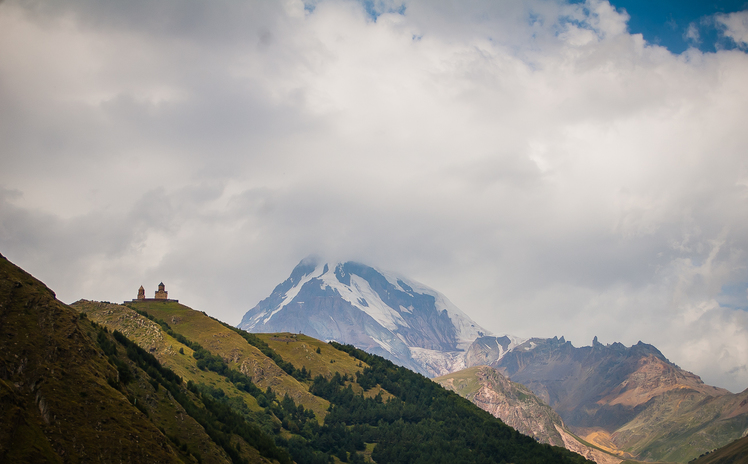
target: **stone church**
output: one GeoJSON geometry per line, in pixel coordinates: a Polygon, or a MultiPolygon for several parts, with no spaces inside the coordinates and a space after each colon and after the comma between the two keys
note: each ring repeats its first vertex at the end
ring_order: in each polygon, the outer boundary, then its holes
{"type": "Polygon", "coordinates": [[[165,285],[162,281],[158,286],[158,290],[155,291],[154,298],[145,298],[145,288],[141,285],[138,291],[137,299],[135,299],[125,303],[152,302],[156,301],[161,302],[178,302],[178,300],[168,298],[168,293],[165,289],[165,285]]]}

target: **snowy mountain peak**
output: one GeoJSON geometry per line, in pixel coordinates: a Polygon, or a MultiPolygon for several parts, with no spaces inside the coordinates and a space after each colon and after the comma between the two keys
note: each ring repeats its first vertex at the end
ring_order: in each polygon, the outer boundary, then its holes
{"type": "Polygon", "coordinates": [[[427,374],[436,374],[447,368],[435,368],[431,365],[448,365],[458,361],[474,340],[490,334],[461,311],[441,293],[422,284],[395,273],[382,271],[358,262],[328,263],[317,257],[308,257],[301,261],[291,273],[290,277],[276,287],[268,298],[261,301],[244,315],[239,327],[253,332],[275,332],[282,331],[301,332],[320,339],[350,343],[361,348],[387,357],[398,363],[427,374]]]}

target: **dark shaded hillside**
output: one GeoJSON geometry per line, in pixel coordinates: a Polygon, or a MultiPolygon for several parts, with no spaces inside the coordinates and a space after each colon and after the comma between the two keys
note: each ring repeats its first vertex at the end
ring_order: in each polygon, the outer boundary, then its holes
{"type": "Polygon", "coordinates": [[[189,383],[118,331],[110,331],[53,298],[54,294],[41,283],[0,257],[0,322],[2,329],[0,351],[0,462],[36,463],[57,462],[85,463],[89,462],[168,463],[232,463],[241,464],[278,462],[290,464],[291,460],[286,451],[276,446],[272,436],[196,386],[189,383]]]}
{"type": "Polygon", "coordinates": [[[0,256],[0,396],[0,462],[100,462],[171,463],[181,462],[164,435],[116,388],[108,384],[120,377],[117,368],[109,363],[89,334],[93,328],[90,322],[80,319],[77,313],[57,300],[50,289],[0,256]]]}

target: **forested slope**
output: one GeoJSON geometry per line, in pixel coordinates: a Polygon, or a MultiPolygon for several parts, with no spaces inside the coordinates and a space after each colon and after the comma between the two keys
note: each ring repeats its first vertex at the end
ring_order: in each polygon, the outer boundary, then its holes
{"type": "Polygon", "coordinates": [[[562,449],[539,444],[535,440],[520,434],[458,396],[445,390],[423,376],[349,346],[330,344],[299,334],[251,334],[219,322],[202,313],[174,303],[136,303],[129,307],[93,302],[78,302],[75,306],[91,317],[126,331],[135,339],[152,346],[153,353],[165,364],[184,374],[190,386],[236,409],[248,404],[247,421],[265,420],[264,430],[274,434],[274,441],[300,463],[347,462],[495,462],[585,462],[582,457],[562,449]],[[256,381],[257,385],[270,386],[250,394],[253,399],[240,401],[250,388],[236,388],[237,382],[256,381]],[[153,326],[133,320],[146,318],[164,333],[161,337],[153,335],[153,326]],[[312,404],[325,404],[324,410],[303,407],[299,400],[312,404]]]}

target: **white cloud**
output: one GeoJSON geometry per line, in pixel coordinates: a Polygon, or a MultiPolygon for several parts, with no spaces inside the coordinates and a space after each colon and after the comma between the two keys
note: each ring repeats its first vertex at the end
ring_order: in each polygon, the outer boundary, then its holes
{"type": "Polygon", "coordinates": [[[728,37],[729,37],[740,47],[745,48],[748,44],[748,10],[737,12],[727,14],[721,14],[715,15],[715,21],[724,28],[723,33],[728,37]]]}
{"type": "Polygon", "coordinates": [[[722,386],[741,391],[747,384],[744,311],[718,305],[722,286],[748,282],[744,253],[748,246],[748,166],[745,158],[748,57],[735,52],[673,54],[626,32],[626,18],[601,0],[571,5],[553,1],[465,2],[408,2],[402,15],[398,3],[378,3],[376,22],[355,1],[320,1],[310,11],[297,2],[222,2],[186,7],[180,2],[114,4],[82,1],[62,3],[5,2],[0,10],[0,252],[44,280],[65,302],[84,297],[116,301],[132,298],[141,283],[151,292],[162,279],[173,297],[232,323],[274,288],[303,256],[315,252],[334,259],[355,259],[397,271],[436,287],[488,329],[525,336],[564,335],[580,346],[597,334],[602,342],[653,343],[677,363],[722,386]]]}
{"type": "Polygon", "coordinates": [[[697,24],[692,22],[689,25],[684,34],[684,39],[690,43],[697,44],[701,42],[699,30],[697,24]]]}

